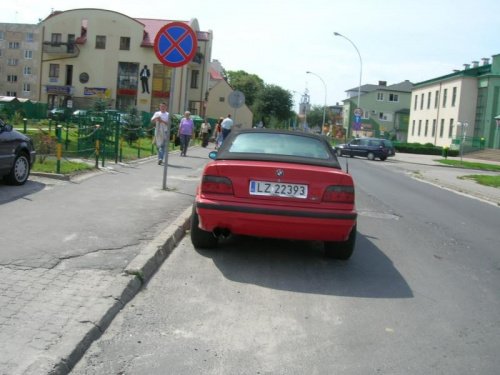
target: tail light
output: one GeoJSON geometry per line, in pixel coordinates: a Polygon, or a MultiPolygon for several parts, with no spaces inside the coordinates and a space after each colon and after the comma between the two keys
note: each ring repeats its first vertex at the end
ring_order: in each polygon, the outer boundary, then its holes
{"type": "Polygon", "coordinates": [[[202,177],[201,192],[204,193],[227,194],[233,195],[233,189],[231,180],[229,178],[209,175],[206,175],[202,177]]]}
{"type": "Polygon", "coordinates": [[[346,203],[355,203],[355,191],[352,179],[350,175],[347,175],[341,180],[339,185],[332,185],[327,188],[323,196],[323,201],[327,202],[346,203]]]}

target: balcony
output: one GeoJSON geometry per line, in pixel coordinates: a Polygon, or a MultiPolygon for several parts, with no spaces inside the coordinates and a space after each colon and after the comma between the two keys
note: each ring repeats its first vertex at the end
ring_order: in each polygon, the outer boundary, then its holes
{"type": "Polygon", "coordinates": [[[75,42],[56,42],[44,41],[42,51],[44,53],[56,55],[71,56],[76,56],[79,50],[75,46],[75,42]]]}

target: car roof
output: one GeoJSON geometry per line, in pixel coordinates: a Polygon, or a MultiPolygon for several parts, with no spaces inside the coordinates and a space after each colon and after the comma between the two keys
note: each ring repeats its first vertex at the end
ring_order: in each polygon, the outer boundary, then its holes
{"type": "Polygon", "coordinates": [[[322,166],[338,169],[342,169],[334,151],[326,137],[310,133],[296,131],[273,129],[258,128],[256,129],[242,129],[232,130],[219,149],[215,160],[248,160],[267,161],[293,163],[322,166]],[[328,159],[320,159],[312,157],[282,155],[259,153],[253,153],[231,152],[229,151],[234,141],[239,135],[248,133],[257,134],[283,134],[316,139],[320,141],[328,155],[328,159]]]}

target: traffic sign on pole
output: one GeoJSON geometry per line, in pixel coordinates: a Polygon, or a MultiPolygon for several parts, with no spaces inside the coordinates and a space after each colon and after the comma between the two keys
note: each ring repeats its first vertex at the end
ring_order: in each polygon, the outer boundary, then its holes
{"type": "Polygon", "coordinates": [[[165,65],[173,68],[185,65],[192,60],[197,51],[197,38],[193,29],[185,23],[179,22],[172,22],[162,27],[158,32],[155,38],[154,47],[155,54],[160,62],[165,65]]]}

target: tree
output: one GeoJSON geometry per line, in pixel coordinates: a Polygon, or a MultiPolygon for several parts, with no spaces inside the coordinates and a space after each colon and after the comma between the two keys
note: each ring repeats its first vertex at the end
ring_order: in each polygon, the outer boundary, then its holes
{"type": "Polygon", "coordinates": [[[258,95],[255,105],[255,110],[257,115],[264,123],[268,123],[272,119],[280,121],[288,120],[293,106],[292,99],[292,95],[286,90],[276,85],[265,85],[263,90],[258,95]]]}
{"type": "MultiPolygon", "coordinates": [[[[321,128],[323,121],[324,106],[314,105],[307,113],[307,122],[310,127],[317,126],[321,128]]],[[[330,116],[328,110],[326,112],[325,121],[327,124],[330,119],[330,116]]]]}
{"type": "Polygon", "coordinates": [[[255,74],[250,74],[242,70],[237,71],[225,71],[225,76],[228,82],[234,90],[241,91],[245,96],[245,102],[250,108],[254,104],[259,92],[263,90],[265,85],[263,80],[255,74]]]}
{"type": "Polygon", "coordinates": [[[122,134],[124,139],[131,145],[133,141],[137,140],[142,134],[142,119],[140,114],[136,107],[129,107],[126,113],[123,117],[123,122],[120,117],[120,119],[122,130],[122,134]]]}

